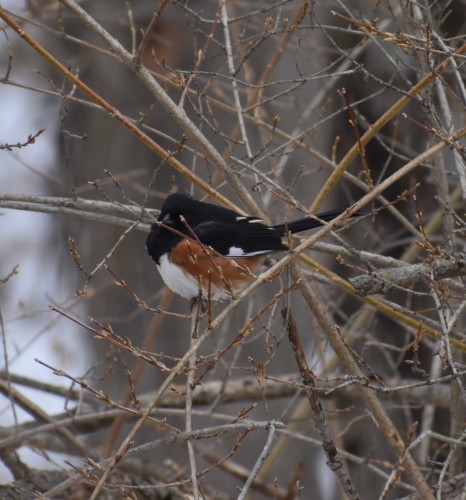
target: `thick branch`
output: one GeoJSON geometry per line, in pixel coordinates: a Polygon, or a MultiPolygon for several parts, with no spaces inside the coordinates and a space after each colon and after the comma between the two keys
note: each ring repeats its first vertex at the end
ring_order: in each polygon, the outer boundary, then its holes
{"type": "Polygon", "coordinates": [[[79,216],[86,219],[115,224],[127,227],[139,219],[146,224],[150,224],[158,213],[158,210],[149,210],[133,205],[79,198],[74,198],[28,195],[4,193],[0,195],[0,208],[56,214],[79,216]]]}
{"type": "Polygon", "coordinates": [[[437,280],[466,275],[466,260],[459,258],[453,259],[438,259],[430,263],[421,263],[413,265],[384,269],[377,272],[366,275],[362,275],[349,279],[350,282],[361,296],[365,296],[377,293],[386,294],[397,288],[409,288],[420,281],[437,280]]]}

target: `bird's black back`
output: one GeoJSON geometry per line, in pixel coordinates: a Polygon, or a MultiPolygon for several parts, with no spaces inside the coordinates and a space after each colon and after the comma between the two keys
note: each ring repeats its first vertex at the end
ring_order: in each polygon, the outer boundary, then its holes
{"type": "MultiPolygon", "coordinates": [[[[147,239],[147,250],[157,264],[161,257],[181,240],[183,235],[193,238],[193,234],[203,244],[211,247],[216,251],[228,257],[247,257],[287,250],[287,246],[283,244],[282,239],[287,232],[297,233],[320,226],[322,222],[309,218],[304,218],[274,226],[267,226],[255,217],[245,217],[234,211],[218,205],[201,202],[179,193],[175,193],[168,196],[163,204],[157,220],[169,228],[162,227],[156,223],[153,224],[147,239]]],[[[327,221],[331,220],[341,213],[341,211],[332,211],[317,215],[320,219],[327,221]]]]}

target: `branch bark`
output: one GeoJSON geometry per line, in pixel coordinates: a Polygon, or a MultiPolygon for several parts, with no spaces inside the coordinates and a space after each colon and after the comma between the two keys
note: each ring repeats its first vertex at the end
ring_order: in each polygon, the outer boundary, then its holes
{"type": "Polygon", "coordinates": [[[365,296],[379,293],[386,294],[398,288],[407,288],[412,286],[420,281],[441,280],[441,279],[457,277],[466,275],[466,259],[459,257],[448,259],[437,259],[431,262],[391,268],[387,268],[376,272],[351,278],[348,281],[353,285],[360,296],[365,296]]]}

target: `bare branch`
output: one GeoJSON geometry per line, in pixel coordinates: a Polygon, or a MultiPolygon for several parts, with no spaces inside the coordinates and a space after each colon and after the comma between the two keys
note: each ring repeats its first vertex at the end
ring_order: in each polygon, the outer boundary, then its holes
{"type": "Polygon", "coordinates": [[[421,281],[439,280],[462,276],[466,275],[466,260],[461,257],[456,257],[449,259],[436,259],[431,262],[411,265],[393,268],[386,268],[382,270],[365,275],[349,278],[349,282],[355,287],[359,295],[364,296],[378,293],[387,294],[399,288],[408,288],[421,281]]]}

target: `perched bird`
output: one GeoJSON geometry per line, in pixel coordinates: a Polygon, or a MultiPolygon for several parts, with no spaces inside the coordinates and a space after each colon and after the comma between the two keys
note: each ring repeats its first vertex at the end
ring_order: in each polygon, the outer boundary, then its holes
{"type": "MultiPolygon", "coordinates": [[[[254,280],[254,272],[262,263],[265,255],[290,249],[283,241],[285,234],[302,232],[323,225],[318,220],[307,217],[283,224],[268,226],[255,217],[244,216],[224,207],[195,200],[183,194],[176,193],[168,196],[163,204],[157,220],[152,226],[146,242],[147,251],[155,262],[165,284],[174,292],[188,299],[195,300],[200,294],[205,298],[216,300],[232,296],[254,280]]],[[[332,211],[316,215],[323,221],[329,221],[339,215],[342,211],[332,211]]]]}

